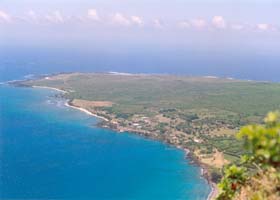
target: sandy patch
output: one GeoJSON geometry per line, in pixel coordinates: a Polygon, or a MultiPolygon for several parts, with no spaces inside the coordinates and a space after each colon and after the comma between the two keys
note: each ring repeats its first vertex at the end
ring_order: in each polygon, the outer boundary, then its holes
{"type": "Polygon", "coordinates": [[[210,135],[222,136],[225,135],[229,136],[233,136],[239,131],[235,129],[221,128],[218,130],[214,130],[210,132],[210,135]]]}
{"type": "Polygon", "coordinates": [[[229,163],[229,161],[227,161],[224,157],[224,156],[223,152],[220,152],[217,150],[216,149],[212,156],[208,158],[204,158],[201,156],[200,155],[201,162],[206,164],[210,166],[214,166],[218,168],[222,168],[225,165],[229,163]]]}
{"type": "Polygon", "coordinates": [[[168,125],[171,121],[172,120],[168,118],[163,116],[162,114],[158,115],[155,116],[158,122],[163,123],[168,123],[168,125]]]}
{"type": "Polygon", "coordinates": [[[86,108],[102,107],[110,107],[114,104],[112,102],[108,101],[91,101],[78,99],[74,99],[71,103],[76,106],[86,108]]]}

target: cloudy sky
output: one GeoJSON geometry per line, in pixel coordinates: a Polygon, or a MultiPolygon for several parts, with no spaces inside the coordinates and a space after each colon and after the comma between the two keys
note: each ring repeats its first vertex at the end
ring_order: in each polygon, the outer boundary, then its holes
{"type": "Polygon", "coordinates": [[[77,46],[95,48],[124,47],[139,47],[147,45],[170,48],[232,49],[244,48],[265,49],[273,51],[279,49],[280,39],[280,0],[275,0],[0,0],[0,45],[50,46],[62,45],[67,46],[77,46]]]}

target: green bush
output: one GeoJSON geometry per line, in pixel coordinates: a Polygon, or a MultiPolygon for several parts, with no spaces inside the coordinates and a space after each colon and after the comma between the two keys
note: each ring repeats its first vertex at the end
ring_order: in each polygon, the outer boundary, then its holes
{"type": "Polygon", "coordinates": [[[279,112],[270,112],[265,119],[265,125],[253,125],[247,126],[241,129],[237,136],[240,139],[245,139],[245,146],[252,154],[252,156],[246,156],[245,158],[258,165],[263,168],[271,167],[280,168],[280,133],[279,112]]]}
{"type": "Polygon", "coordinates": [[[259,199],[272,199],[271,194],[274,200],[275,196],[280,199],[280,155],[280,116],[279,112],[270,112],[265,119],[265,125],[251,125],[243,127],[237,135],[237,138],[244,141],[245,147],[249,153],[243,156],[239,166],[232,165],[225,168],[224,175],[221,181],[218,185],[221,191],[216,200],[228,200],[233,199],[239,195],[240,191],[243,187],[246,188],[247,194],[246,194],[249,199],[255,199],[257,193],[262,198],[256,198],[259,199]],[[264,179],[271,176],[274,177],[273,183],[258,181],[257,185],[255,180],[259,178],[261,173],[266,175],[266,177],[261,177],[264,179]],[[265,191],[263,188],[266,188],[266,184],[271,184],[270,191],[265,191]],[[262,195],[260,192],[262,188],[262,195]]]}
{"type": "Polygon", "coordinates": [[[225,170],[224,176],[220,183],[219,184],[219,188],[223,189],[222,190],[221,194],[218,196],[217,200],[227,200],[232,199],[237,191],[239,191],[242,186],[245,182],[247,177],[246,170],[246,169],[242,167],[238,167],[235,165],[234,165],[227,167],[225,170]]]}

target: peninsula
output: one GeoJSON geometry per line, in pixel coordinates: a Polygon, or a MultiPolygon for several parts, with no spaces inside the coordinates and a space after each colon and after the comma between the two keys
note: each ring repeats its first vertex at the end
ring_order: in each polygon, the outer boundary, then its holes
{"type": "Polygon", "coordinates": [[[194,77],[166,75],[129,74],[107,73],[70,73],[68,74],[58,74],[33,80],[17,82],[16,85],[32,87],[49,87],[64,91],[60,95],[69,100],[68,105],[80,109],[103,119],[99,124],[100,126],[116,130],[120,132],[133,132],[151,138],[162,141],[188,151],[193,160],[197,162],[206,169],[204,173],[210,177],[211,182],[217,182],[221,176],[221,168],[228,163],[236,162],[245,151],[241,142],[235,139],[235,135],[241,126],[251,123],[260,123],[268,111],[278,109],[280,105],[280,84],[264,82],[237,80],[230,78],[204,77],[194,77]]]}

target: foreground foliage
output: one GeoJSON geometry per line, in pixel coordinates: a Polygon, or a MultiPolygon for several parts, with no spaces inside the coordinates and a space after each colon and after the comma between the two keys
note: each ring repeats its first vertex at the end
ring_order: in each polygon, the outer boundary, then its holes
{"type": "Polygon", "coordinates": [[[248,149],[249,154],[243,156],[242,161],[239,166],[233,165],[229,166],[225,169],[224,176],[219,185],[221,192],[217,198],[219,200],[241,199],[243,200],[247,199],[254,200],[273,200],[280,199],[280,112],[271,112],[266,116],[264,125],[249,125],[241,129],[237,136],[239,139],[244,140],[245,147],[248,149]]]}

